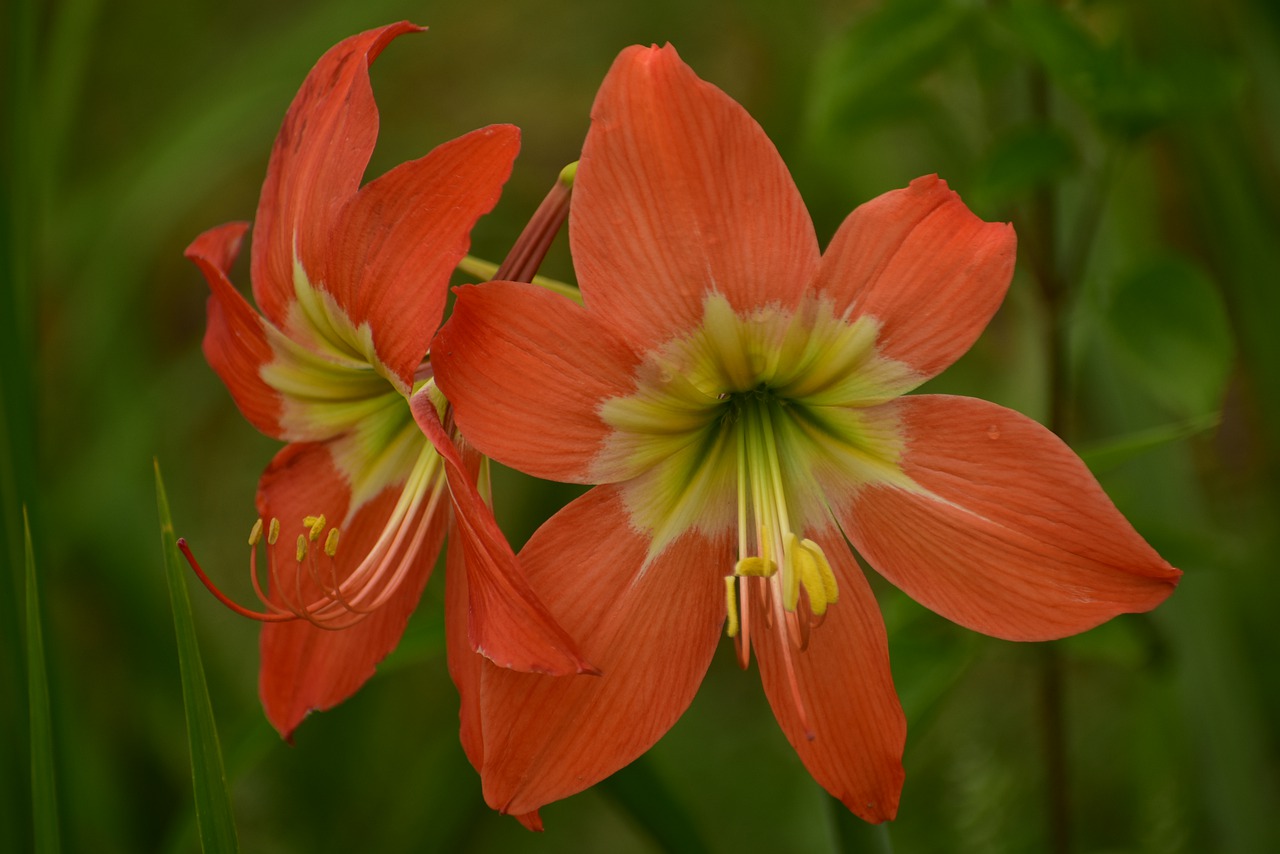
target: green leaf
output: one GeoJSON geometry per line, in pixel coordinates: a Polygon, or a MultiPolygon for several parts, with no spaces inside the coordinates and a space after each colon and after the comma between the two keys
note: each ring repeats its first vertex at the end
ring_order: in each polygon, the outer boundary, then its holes
{"type": "Polygon", "coordinates": [[[36,569],[29,521],[25,507],[23,514],[25,546],[28,695],[29,703],[33,825],[35,850],[43,854],[60,851],[60,841],[51,712],[48,688],[36,569]]]}
{"type": "Polygon", "coordinates": [[[1034,190],[1048,185],[1071,172],[1079,160],[1074,143],[1061,129],[1049,126],[1028,126],[1011,131],[997,140],[979,166],[973,189],[973,203],[976,208],[992,210],[1027,196],[1034,190]]]}
{"type": "Polygon", "coordinates": [[[646,756],[641,757],[596,785],[598,789],[617,804],[660,845],[661,850],[671,852],[703,852],[709,850],[699,833],[695,822],[682,803],[667,787],[646,756]]]}
{"type": "Polygon", "coordinates": [[[820,129],[832,121],[846,128],[871,123],[901,111],[905,91],[948,57],[950,49],[964,42],[957,36],[959,28],[970,19],[968,10],[956,3],[939,3],[934,0],[910,0],[885,5],[882,9],[858,22],[845,37],[818,57],[814,73],[813,118],[820,129]]]}
{"type": "Polygon", "coordinates": [[[1218,413],[1210,413],[1199,417],[1176,423],[1164,425],[1133,433],[1083,448],[1078,453],[1095,474],[1106,471],[1158,447],[1188,438],[1213,429],[1221,422],[1218,413]]]}
{"type": "Polygon", "coordinates": [[[155,466],[155,483],[165,568],[173,610],[191,758],[197,823],[204,852],[231,852],[239,850],[230,795],[209,694],[203,671],[191,607],[166,494],[157,460],[155,466]]]}
{"type": "Polygon", "coordinates": [[[1220,410],[1234,357],[1234,345],[1226,310],[1213,283],[1195,266],[1176,255],[1161,255],[1138,265],[1117,281],[1108,296],[1106,314],[1108,332],[1118,356],[1155,399],[1178,415],[1195,417],[1220,410]]]}

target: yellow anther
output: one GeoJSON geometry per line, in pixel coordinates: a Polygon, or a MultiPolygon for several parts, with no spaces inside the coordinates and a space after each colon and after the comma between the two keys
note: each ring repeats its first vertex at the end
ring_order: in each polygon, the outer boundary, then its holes
{"type": "Polygon", "coordinates": [[[307,554],[307,537],[299,533],[297,541],[296,558],[297,562],[302,562],[305,558],[307,554]]]}
{"type": "Polygon", "coordinates": [[[736,564],[734,570],[734,576],[765,577],[771,577],[776,573],[777,569],[775,562],[760,556],[750,556],[739,560],[736,564]]]}
{"type": "Polygon", "coordinates": [[[267,540],[269,545],[273,545],[277,542],[280,532],[280,523],[278,518],[273,517],[270,521],[268,528],[268,533],[267,540]]]}
{"type": "Polygon", "coordinates": [[[787,532],[784,538],[784,552],[783,601],[786,611],[794,611],[798,604],[800,585],[800,574],[797,570],[797,555],[802,549],[799,539],[793,532],[787,532]]]}
{"type": "Polygon", "coordinates": [[[303,524],[309,527],[308,539],[313,542],[317,540],[324,529],[327,523],[326,517],[322,514],[318,516],[308,516],[304,517],[303,524]]]}
{"type": "Polygon", "coordinates": [[[339,530],[335,527],[330,529],[325,542],[324,547],[325,554],[330,557],[334,557],[338,546],[339,538],[339,530]]]}
{"type": "Polygon", "coordinates": [[[248,540],[248,544],[252,547],[256,546],[261,541],[263,529],[263,520],[259,517],[255,522],[251,530],[248,540]]]}
{"type": "Polygon", "coordinates": [[[828,560],[819,544],[806,538],[802,544],[818,563],[826,598],[829,603],[837,601],[838,597],[838,586],[836,577],[828,560]]]}
{"type": "Polygon", "coordinates": [[[735,576],[724,577],[726,592],[727,625],[726,632],[728,637],[736,637],[739,631],[739,619],[736,589],[735,576]]]}
{"type": "Polygon", "coordinates": [[[835,602],[838,597],[838,588],[835,576],[821,548],[814,541],[806,539],[800,545],[796,554],[796,567],[800,582],[803,586],[808,597],[811,611],[816,616],[822,616],[830,603],[835,602]]]}

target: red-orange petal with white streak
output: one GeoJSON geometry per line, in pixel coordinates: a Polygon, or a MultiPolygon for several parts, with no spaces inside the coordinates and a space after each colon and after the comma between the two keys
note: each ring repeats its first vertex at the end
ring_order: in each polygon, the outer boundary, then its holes
{"type": "Polygon", "coordinates": [[[454,511],[454,531],[461,540],[468,588],[469,646],[497,665],[521,671],[558,675],[596,671],[579,653],[574,639],[556,622],[527,582],[514,553],[477,489],[474,471],[470,471],[447,434],[428,395],[422,392],[412,399],[411,405],[416,422],[443,459],[454,511]]]}
{"type": "MultiPolygon", "coordinates": [[[[375,672],[376,665],[396,646],[430,576],[445,533],[448,508],[440,504],[415,559],[411,574],[386,603],[357,624],[338,631],[320,629],[303,620],[263,625],[260,641],[261,665],[259,687],[264,709],[271,722],[286,740],[310,711],[330,709],[350,696],[375,672]]],[[[282,526],[275,558],[281,584],[268,595],[279,604],[285,591],[295,601],[315,599],[321,592],[304,569],[300,577],[294,549],[304,516],[324,514],[332,525],[340,525],[340,541],[336,557],[338,581],[346,577],[368,553],[385,526],[399,495],[399,487],[389,487],[359,509],[350,523],[343,524],[350,498],[345,479],[334,467],[328,450],[323,444],[291,444],[278,453],[260,479],[257,508],[264,519],[279,518],[282,526]],[[301,596],[294,592],[295,579],[301,578],[301,596]]],[[[322,548],[323,537],[311,547],[322,548]]],[[[259,569],[267,571],[260,555],[259,569]]]]}
{"type": "Polygon", "coordinates": [[[635,471],[603,471],[592,465],[612,430],[597,414],[602,401],[634,392],[634,371],[639,359],[615,332],[582,307],[565,298],[528,283],[492,282],[479,286],[458,288],[453,312],[432,343],[432,362],[438,386],[454,407],[454,416],[464,436],[487,456],[540,478],[572,482],[607,481],[633,476],[635,471]]]}
{"type": "Polygon", "coordinates": [[[205,232],[195,239],[184,254],[200,268],[212,290],[207,305],[207,325],[203,343],[203,351],[210,365],[227,387],[241,412],[249,422],[266,435],[281,439],[279,419],[282,403],[280,395],[260,378],[260,368],[274,358],[262,319],[229,281],[228,273],[237,256],[248,223],[230,223],[205,232]]]}
{"type": "Polygon", "coordinates": [[[822,259],[814,287],[834,297],[837,316],[851,305],[855,316],[870,315],[883,325],[877,338],[878,354],[911,365],[923,380],[938,374],[972,346],[1003,300],[1014,270],[1016,237],[1011,225],[985,222],[971,212],[945,182],[932,175],[916,179],[907,188],[891,191],[858,207],[844,221],[822,259]]]}
{"type": "Polygon", "coordinates": [[[907,725],[892,682],[886,634],[876,599],[838,530],[810,535],[821,545],[837,578],[840,599],[830,606],[822,624],[811,629],[807,650],[796,652],[787,636],[765,626],[762,618],[752,635],[764,687],[775,714],[788,739],[815,780],[861,818],[874,823],[894,819],[905,774],[901,761],[907,725]],[[794,692],[782,655],[791,655],[796,679],[794,692]],[[797,710],[795,690],[804,706],[804,719],[797,710]]]}
{"type": "Polygon", "coordinates": [[[423,158],[403,164],[365,185],[343,210],[329,243],[326,262],[319,279],[357,327],[368,321],[378,358],[401,378],[407,388],[413,385],[414,375],[441,320],[451,274],[470,246],[470,231],[479,217],[490,211],[498,199],[519,148],[519,129],[506,124],[480,129],[440,145],[423,158]]]}
{"type": "Polygon", "coordinates": [[[918,492],[887,485],[866,487],[836,513],[850,541],[875,569],[927,608],[981,633],[1012,640],[1048,640],[1081,632],[1122,613],[1147,611],[1165,600],[1181,575],[1150,547],[1111,502],[1085,465],[1060,439],[1038,423],[1014,411],[973,398],[936,395],[904,396],[893,403],[907,440],[902,470],[922,489],[918,492]]]}
{"type": "Polygon", "coordinates": [[[285,332],[288,309],[295,299],[293,266],[295,250],[313,282],[341,208],[356,193],[375,145],[378,129],[378,115],[369,78],[369,66],[390,41],[405,33],[423,29],[404,21],[351,36],[327,51],[308,74],[288,110],[272,150],[254,224],[251,265],[254,299],[266,317],[285,332]]]}
{"type": "Polygon", "coordinates": [[[570,238],[575,267],[586,306],[617,327],[636,347],[648,347],[687,332],[701,321],[705,296],[718,291],[742,314],[769,303],[793,305],[818,268],[819,250],[812,222],[792,178],[765,132],[741,105],[713,85],[702,80],[668,47],[629,47],[618,56],[598,92],[575,181],[570,214],[570,238]]]}
{"type": "Polygon", "coordinates": [[[530,581],[558,621],[580,644],[584,655],[600,668],[602,676],[540,677],[483,665],[481,700],[484,741],[483,781],[486,802],[503,813],[523,814],[587,788],[635,759],[653,745],[688,707],[710,664],[725,618],[724,591],[719,572],[732,562],[732,545],[727,538],[713,542],[696,533],[687,533],[644,567],[650,537],[632,528],[617,486],[601,486],[576,500],[541,527],[519,555],[530,581]]]}

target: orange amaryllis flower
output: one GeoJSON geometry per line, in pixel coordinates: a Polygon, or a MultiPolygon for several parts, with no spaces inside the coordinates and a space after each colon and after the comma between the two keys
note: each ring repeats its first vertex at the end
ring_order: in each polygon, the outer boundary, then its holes
{"type": "Polygon", "coordinates": [[[425,354],[444,311],[449,276],[468,248],[471,227],[496,203],[519,146],[519,132],[512,126],[486,127],[440,146],[421,159],[403,164],[361,187],[361,179],[375,144],[378,122],[368,67],[392,38],[421,29],[404,21],[348,38],[324,54],[291,104],[272,152],[254,226],[250,275],[260,316],[234,288],[228,277],[248,224],[232,223],[205,232],[186,251],[211,284],[204,352],[249,422],[268,435],[288,442],[262,475],[257,497],[260,520],[250,537],[252,576],[265,611],[235,610],[262,620],[260,692],[267,716],[286,739],[310,710],[330,708],[356,691],[398,641],[434,565],[447,529],[457,531],[458,548],[450,548],[449,575],[470,575],[469,599],[454,604],[472,647],[499,665],[554,674],[586,670],[572,643],[529,590],[510,552],[442,424],[434,424],[450,466],[418,428],[409,398],[446,415],[425,354]],[[265,521],[268,588],[264,591],[255,570],[265,521]]]}
{"type": "Polygon", "coordinates": [[[490,806],[522,815],[594,783],[640,755],[668,729],[692,700],[726,622],[744,666],[754,645],[765,690],[783,731],[817,781],[865,820],[893,818],[901,788],[905,722],[891,681],[885,632],[875,599],[846,541],[884,576],[934,611],[977,631],[1018,641],[1058,638],[1096,625],[1119,613],[1149,610],[1169,595],[1179,575],[1125,521],[1078,458],[1048,430],[1016,412],[980,400],[942,395],[902,396],[952,363],[971,346],[1004,297],[1015,263],[1013,228],[981,221],[935,176],[863,204],[847,218],[824,254],[790,175],[760,127],[730,97],[696,77],[671,47],[623,51],[597,95],[571,201],[570,236],[584,307],[529,285],[501,282],[459,289],[455,312],[434,341],[437,377],[464,434],[483,453],[542,478],[600,484],[547,521],[519,555],[530,582],[604,676],[549,680],[483,665],[480,696],[484,791],[490,806]]]}

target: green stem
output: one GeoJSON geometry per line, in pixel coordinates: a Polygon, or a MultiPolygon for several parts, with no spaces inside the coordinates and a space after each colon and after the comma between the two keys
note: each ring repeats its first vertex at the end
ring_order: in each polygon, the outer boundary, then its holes
{"type": "MultiPolygon", "coordinates": [[[[488,281],[494,278],[499,268],[497,264],[470,255],[466,255],[459,263],[457,269],[467,275],[482,281],[488,281]]],[[[575,286],[541,275],[533,276],[532,283],[582,304],[581,292],[575,286]]]]}
{"type": "MultiPolygon", "coordinates": [[[[1057,248],[1058,198],[1054,186],[1047,184],[1036,191],[1033,201],[1033,230],[1032,259],[1046,312],[1048,329],[1049,428],[1061,436],[1069,427],[1071,398],[1067,340],[1067,308],[1071,281],[1060,270],[1057,248]]],[[[1040,647],[1039,701],[1046,780],[1046,798],[1050,851],[1054,854],[1067,854],[1071,848],[1070,827],[1069,774],[1066,749],[1066,727],[1063,709],[1064,684],[1062,663],[1058,646],[1046,643],[1040,647]]],[[[1043,69],[1034,69],[1031,78],[1031,109],[1038,123],[1049,124],[1051,111],[1049,82],[1043,69]]]]}

